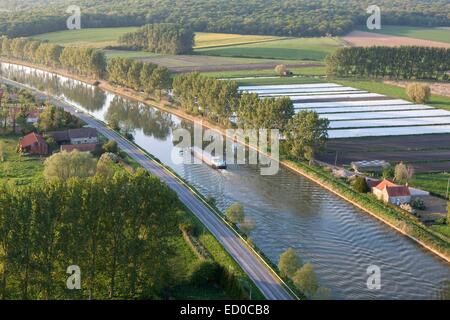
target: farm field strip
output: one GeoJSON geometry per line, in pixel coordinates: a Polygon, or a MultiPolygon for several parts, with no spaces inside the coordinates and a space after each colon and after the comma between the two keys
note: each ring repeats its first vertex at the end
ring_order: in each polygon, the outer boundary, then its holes
{"type": "Polygon", "coordinates": [[[330,139],[341,138],[363,137],[378,136],[406,136],[413,135],[436,134],[450,133],[450,125],[434,126],[430,125],[428,126],[403,127],[377,128],[370,128],[348,129],[329,130],[328,134],[330,139]]]}
{"type": "Polygon", "coordinates": [[[356,98],[360,99],[377,98],[381,98],[386,96],[380,94],[374,93],[363,93],[361,94],[335,94],[331,95],[313,96],[312,95],[308,96],[290,96],[291,100],[299,101],[306,100],[312,100],[331,99],[347,99],[356,98]]]}
{"type": "Polygon", "coordinates": [[[362,90],[356,90],[354,91],[349,91],[329,92],[313,92],[297,93],[277,94],[279,93],[265,94],[259,94],[259,96],[264,97],[275,97],[284,96],[288,97],[295,96],[321,96],[333,94],[339,93],[337,94],[365,94],[369,92],[362,90]]]}
{"type": "Polygon", "coordinates": [[[375,112],[401,111],[424,110],[434,110],[434,108],[429,106],[419,105],[396,105],[392,106],[389,105],[385,106],[378,106],[356,107],[349,107],[327,108],[311,108],[306,106],[301,108],[296,107],[293,109],[299,112],[305,110],[311,110],[316,112],[319,114],[344,114],[351,113],[349,114],[361,113],[365,113],[370,114],[375,112]]]}
{"type": "Polygon", "coordinates": [[[435,109],[430,109],[428,110],[423,110],[419,111],[413,110],[407,110],[399,112],[390,111],[382,112],[374,112],[352,113],[344,113],[326,114],[321,117],[327,118],[331,121],[335,121],[352,120],[352,121],[366,119],[391,119],[414,118],[441,117],[450,117],[450,112],[445,110],[435,109]]]}
{"type": "Polygon", "coordinates": [[[331,83],[317,84],[263,86],[246,86],[238,88],[242,91],[260,94],[260,98],[288,96],[294,103],[294,109],[296,113],[305,110],[312,110],[318,112],[321,118],[326,118],[330,120],[329,131],[329,138],[341,138],[375,136],[408,135],[414,135],[444,133],[450,133],[450,112],[448,111],[421,104],[416,104],[400,99],[391,99],[384,94],[370,93],[347,86],[342,86],[331,83]]]}
{"type": "MultiPolygon", "coordinates": [[[[335,163],[337,154],[337,165],[349,165],[352,161],[367,160],[384,160],[393,163],[397,163],[403,161],[409,164],[413,164],[414,170],[418,172],[438,171],[436,172],[448,171],[450,167],[450,134],[417,135],[379,136],[359,138],[361,137],[352,138],[334,139],[330,140],[327,145],[327,152],[322,154],[318,155],[318,160],[330,163],[335,163]]],[[[448,178],[445,178],[445,186],[446,184],[448,178]]]]}
{"type": "Polygon", "coordinates": [[[310,84],[299,84],[277,85],[271,85],[249,86],[240,86],[239,89],[241,91],[249,91],[257,93],[261,90],[276,89],[292,89],[313,88],[325,88],[338,87],[342,87],[342,86],[338,84],[328,83],[320,83],[314,84],[308,83],[310,84]]]}
{"type": "Polygon", "coordinates": [[[194,50],[196,54],[212,56],[244,57],[257,58],[269,58],[287,60],[306,60],[323,61],[327,55],[333,52],[343,45],[340,42],[337,38],[289,38],[279,40],[260,42],[259,43],[232,45],[217,46],[212,48],[198,49],[194,50]]]}
{"type": "Polygon", "coordinates": [[[450,43],[450,29],[440,28],[412,27],[413,26],[394,26],[386,25],[388,26],[383,26],[381,30],[371,30],[372,33],[387,35],[397,36],[418,39],[434,41],[450,43]]]}
{"type": "Polygon", "coordinates": [[[294,88],[290,89],[290,88],[285,89],[279,88],[281,89],[266,89],[252,90],[252,92],[255,92],[262,95],[262,94],[285,95],[289,94],[302,93],[326,92],[331,92],[354,91],[361,91],[360,89],[356,89],[352,87],[338,86],[340,87],[329,87],[307,88],[294,88]]]}
{"type": "Polygon", "coordinates": [[[412,103],[404,100],[397,99],[395,100],[369,101],[358,101],[336,102],[328,102],[306,103],[308,104],[300,103],[294,103],[294,107],[298,108],[299,107],[303,107],[326,108],[349,107],[362,107],[379,106],[392,105],[390,106],[399,105],[412,105],[412,103]]]}
{"type": "Polygon", "coordinates": [[[330,126],[331,129],[354,128],[367,128],[376,127],[380,128],[391,127],[399,127],[406,126],[410,127],[415,126],[443,125],[450,125],[450,115],[445,117],[439,116],[440,117],[419,118],[397,119],[392,119],[388,121],[385,119],[356,120],[331,121],[330,126]]]}

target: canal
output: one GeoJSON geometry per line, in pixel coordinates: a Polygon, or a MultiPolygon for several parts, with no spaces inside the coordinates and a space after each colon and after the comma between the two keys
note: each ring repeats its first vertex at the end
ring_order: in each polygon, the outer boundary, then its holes
{"type": "Polygon", "coordinates": [[[217,171],[204,164],[174,164],[171,156],[174,145],[172,141],[172,131],[180,127],[191,129],[193,124],[162,111],[121,97],[85,83],[31,68],[2,63],[1,70],[3,76],[59,97],[81,108],[100,120],[110,123],[116,123],[133,134],[136,143],[172,168],[204,195],[214,197],[221,211],[236,201],[244,205],[247,215],[255,221],[256,227],[251,234],[252,240],[273,262],[277,263],[279,255],[289,248],[294,248],[304,262],[310,262],[315,266],[321,285],[328,289],[330,299],[425,299],[440,298],[449,290],[450,266],[439,258],[377,220],[305,178],[283,168],[275,176],[262,176],[257,165],[229,165],[227,170],[217,171]],[[381,268],[381,290],[371,290],[367,288],[367,267],[375,265],[381,268]]]}

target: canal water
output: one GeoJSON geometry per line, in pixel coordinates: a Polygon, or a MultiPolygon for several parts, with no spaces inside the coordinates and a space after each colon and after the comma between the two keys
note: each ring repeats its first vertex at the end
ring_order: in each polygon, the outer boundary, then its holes
{"type": "Polygon", "coordinates": [[[262,176],[257,165],[229,165],[228,170],[216,171],[203,164],[188,165],[173,163],[171,155],[173,150],[172,131],[177,128],[191,128],[192,124],[173,115],[123,98],[90,85],[50,73],[15,65],[2,64],[1,71],[4,77],[26,84],[61,98],[83,109],[97,118],[106,122],[117,122],[133,134],[136,143],[172,168],[205,196],[213,196],[217,201],[217,206],[223,210],[235,202],[242,203],[248,216],[255,221],[256,227],[251,236],[254,242],[273,262],[277,263],[280,254],[289,248],[294,248],[305,263],[310,261],[315,267],[322,287],[327,288],[331,299],[431,299],[447,297],[450,289],[450,266],[409,239],[397,233],[387,226],[312,182],[282,167],[278,174],[273,176],[262,176]],[[371,290],[367,288],[367,267],[377,265],[381,270],[381,290],[371,290]]]}

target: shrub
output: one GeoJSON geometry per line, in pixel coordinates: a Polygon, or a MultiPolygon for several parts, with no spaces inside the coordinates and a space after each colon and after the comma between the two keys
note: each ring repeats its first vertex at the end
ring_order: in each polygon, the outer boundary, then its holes
{"type": "Polygon", "coordinates": [[[280,257],[278,266],[282,275],[287,277],[292,278],[300,267],[302,266],[302,262],[301,260],[296,253],[292,248],[290,248],[281,255],[280,257]]]}
{"type": "Polygon", "coordinates": [[[244,221],[245,217],[244,209],[242,205],[238,203],[233,203],[230,207],[226,209],[225,214],[226,218],[231,222],[234,224],[242,223],[244,221]]]}
{"type": "Polygon", "coordinates": [[[392,179],[394,177],[395,173],[393,166],[389,165],[389,166],[384,167],[382,173],[382,177],[385,179],[392,179]]]}
{"type": "Polygon", "coordinates": [[[117,154],[119,149],[118,150],[118,145],[116,141],[114,140],[109,140],[108,142],[103,145],[103,149],[105,153],[106,152],[117,154]]]}
{"type": "Polygon", "coordinates": [[[310,298],[314,297],[316,293],[319,288],[317,277],[315,273],[313,265],[308,263],[306,264],[296,272],[293,278],[293,281],[296,287],[303,292],[306,296],[310,298]]]}
{"type": "Polygon", "coordinates": [[[354,190],[360,193],[368,193],[370,190],[365,177],[357,177],[353,183],[352,186],[354,190]]]}
{"type": "Polygon", "coordinates": [[[425,210],[426,208],[425,204],[423,200],[419,198],[417,198],[413,200],[411,204],[412,208],[419,210],[425,210]]]}
{"type": "Polygon", "coordinates": [[[276,73],[280,75],[281,76],[285,76],[290,74],[289,70],[288,70],[284,64],[279,64],[281,65],[277,65],[275,68],[276,73]]]}
{"type": "Polygon", "coordinates": [[[194,237],[196,237],[199,235],[199,231],[197,226],[190,221],[188,221],[186,222],[181,224],[180,227],[183,230],[189,234],[194,237]]]}
{"type": "Polygon", "coordinates": [[[421,84],[415,83],[414,84],[410,84],[406,87],[406,91],[411,100],[412,100],[417,103],[425,103],[429,101],[431,94],[431,90],[429,86],[421,84]]]}
{"type": "Polygon", "coordinates": [[[216,199],[212,196],[208,196],[205,201],[210,205],[213,206],[217,205],[216,204],[216,199]]]}
{"type": "Polygon", "coordinates": [[[195,286],[201,287],[210,284],[214,283],[218,283],[220,278],[221,267],[217,263],[210,260],[205,260],[197,263],[193,266],[191,273],[190,280],[191,278],[191,283],[195,286]]]}

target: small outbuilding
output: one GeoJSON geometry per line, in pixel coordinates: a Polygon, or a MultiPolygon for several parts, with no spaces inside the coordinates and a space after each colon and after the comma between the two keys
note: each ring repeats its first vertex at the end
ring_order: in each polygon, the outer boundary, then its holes
{"type": "Polygon", "coordinates": [[[27,135],[21,139],[19,143],[20,151],[31,155],[47,155],[49,150],[49,146],[41,135],[33,132],[27,135]]]}
{"type": "Polygon", "coordinates": [[[76,150],[80,152],[93,152],[96,150],[97,144],[78,144],[74,145],[62,145],[61,147],[61,151],[71,152],[76,150]]]}
{"type": "Polygon", "coordinates": [[[378,173],[382,172],[385,168],[390,166],[390,163],[386,161],[382,160],[372,160],[370,161],[359,161],[353,162],[352,161],[351,166],[354,171],[358,173],[371,172],[378,172],[378,173]]]}

